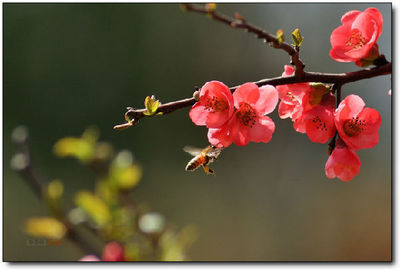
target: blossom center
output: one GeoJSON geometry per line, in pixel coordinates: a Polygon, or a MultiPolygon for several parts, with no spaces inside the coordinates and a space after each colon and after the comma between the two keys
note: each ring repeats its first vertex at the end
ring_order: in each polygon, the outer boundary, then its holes
{"type": "Polygon", "coordinates": [[[248,103],[241,102],[243,103],[240,103],[238,111],[236,112],[236,116],[239,122],[243,125],[252,127],[256,122],[257,113],[254,110],[248,103]]]}
{"type": "Polygon", "coordinates": [[[313,118],[312,121],[314,123],[315,127],[321,131],[326,131],[328,130],[327,126],[325,122],[321,120],[319,116],[317,116],[313,118]]]}
{"type": "Polygon", "coordinates": [[[295,102],[297,101],[296,97],[294,96],[292,92],[288,91],[286,94],[286,95],[289,99],[290,101],[295,102]]]}
{"type": "Polygon", "coordinates": [[[205,109],[210,111],[217,112],[221,112],[226,110],[229,109],[229,106],[226,100],[213,96],[212,98],[208,98],[205,104],[205,109]]]}
{"type": "Polygon", "coordinates": [[[365,122],[365,120],[360,120],[359,117],[353,117],[353,118],[348,120],[344,122],[343,127],[343,129],[345,133],[348,137],[352,137],[357,135],[361,133],[364,129],[366,125],[365,122]]]}
{"type": "Polygon", "coordinates": [[[366,38],[363,37],[361,33],[358,29],[353,29],[350,37],[346,43],[346,45],[350,47],[355,50],[359,49],[364,46],[367,42],[366,38]]]}

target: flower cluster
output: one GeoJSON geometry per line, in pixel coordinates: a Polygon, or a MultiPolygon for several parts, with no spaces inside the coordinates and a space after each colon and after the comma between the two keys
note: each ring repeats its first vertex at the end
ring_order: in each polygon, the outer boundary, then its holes
{"type": "Polygon", "coordinates": [[[383,19],[381,14],[377,8],[368,8],[363,12],[356,10],[350,11],[343,15],[341,19],[342,25],[336,28],[331,35],[330,40],[332,47],[330,55],[333,59],[339,62],[354,62],[358,66],[364,67],[373,64],[374,60],[379,57],[379,48],[376,42],[382,32],[383,19]]]}
{"type": "MultiPolygon", "coordinates": [[[[291,118],[294,123],[294,129],[301,133],[306,133],[310,140],[317,143],[325,143],[335,135],[335,126],[333,117],[335,106],[335,98],[328,87],[320,83],[300,83],[296,84],[276,86],[281,100],[278,111],[279,115],[282,119],[291,118]]],[[[290,76],[294,74],[294,70],[293,67],[286,65],[282,76],[290,76]]]]}
{"type": "MultiPolygon", "coordinates": [[[[362,149],[371,148],[377,144],[379,140],[378,130],[381,124],[381,120],[379,112],[370,108],[365,108],[365,103],[358,95],[349,95],[341,102],[335,111],[335,98],[329,87],[319,83],[301,83],[296,84],[277,86],[278,93],[281,101],[279,107],[278,113],[282,119],[291,118],[294,123],[293,125],[295,130],[301,133],[306,133],[310,140],[317,143],[326,143],[338,133],[339,137],[336,141],[336,146],[329,158],[325,167],[325,171],[328,178],[332,178],[337,177],[344,181],[349,181],[359,172],[361,163],[355,151],[362,149]]],[[[289,66],[285,66],[285,70],[282,76],[289,76],[294,73],[294,69],[289,66]]]]}
{"type": "Polygon", "coordinates": [[[349,95],[341,102],[335,112],[335,123],[339,137],[336,142],[336,146],[329,158],[325,167],[326,174],[328,178],[332,178],[337,177],[344,181],[348,181],[358,174],[360,169],[361,163],[355,151],[362,149],[366,149],[374,147],[379,141],[379,136],[378,131],[381,124],[381,118],[379,113],[377,110],[369,108],[365,108],[365,103],[358,95],[349,95]]]}
{"type": "Polygon", "coordinates": [[[255,83],[246,83],[242,85],[232,94],[226,85],[218,81],[212,81],[206,83],[201,89],[199,95],[199,101],[192,107],[189,116],[196,125],[209,127],[208,134],[208,139],[211,144],[220,147],[227,147],[233,143],[240,146],[246,145],[250,142],[261,142],[268,143],[271,139],[275,129],[275,125],[271,118],[266,115],[270,113],[275,109],[278,101],[278,95],[277,91],[273,86],[267,85],[259,88],[255,83]]]}
{"type": "MultiPolygon", "coordinates": [[[[192,107],[189,116],[196,125],[208,127],[208,139],[211,144],[217,147],[227,147],[233,143],[240,146],[246,145],[250,142],[269,142],[275,129],[275,123],[266,115],[272,112],[280,99],[278,113],[281,119],[291,118],[295,131],[305,133],[312,142],[325,144],[329,141],[330,155],[325,167],[325,173],[328,178],[338,178],[344,181],[349,181],[359,173],[361,164],[356,151],[373,147],[380,141],[378,132],[381,122],[380,112],[370,108],[366,108],[363,100],[358,95],[349,95],[336,107],[336,98],[334,94],[336,87],[332,84],[328,85],[321,83],[298,83],[283,85],[279,85],[275,88],[269,84],[259,88],[255,83],[246,83],[242,85],[232,94],[228,87],[219,81],[212,81],[205,84],[199,92],[197,98],[198,102],[192,107]]],[[[382,14],[375,8],[368,8],[363,12],[355,10],[347,12],[341,19],[342,25],[335,29],[331,35],[332,48],[329,55],[338,62],[353,62],[357,65],[362,67],[374,64],[379,56],[379,49],[376,43],[382,31],[382,14]]],[[[295,70],[292,66],[286,65],[282,76],[286,77],[295,75],[295,70]]]]}

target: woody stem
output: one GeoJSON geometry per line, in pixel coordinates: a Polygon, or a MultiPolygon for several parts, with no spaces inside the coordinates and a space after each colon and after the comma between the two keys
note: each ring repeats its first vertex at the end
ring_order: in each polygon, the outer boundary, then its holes
{"type": "MultiPolygon", "coordinates": [[[[265,85],[274,85],[272,86],[309,82],[314,82],[329,83],[338,85],[339,98],[337,99],[340,103],[340,98],[341,86],[348,83],[379,76],[387,75],[392,73],[392,63],[388,62],[387,64],[367,69],[352,72],[335,74],[331,73],[305,72],[303,77],[299,78],[295,76],[279,77],[264,79],[255,82],[259,87],[265,85]]],[[[192,97],[163,104],[158,107],[156,113],[162,112],[164,114],[168,114],[177,110],[191,106],[196,102],[196,99],[192,97]]],[[[126,114],[129,119],[135,119],[136,123],[140,119],[146,117],[144,113],[147,109],[137,109],[129,108],[126,114]]],[[[234,92],[239,86],[230,87],[231,92],[234,92]]]]}

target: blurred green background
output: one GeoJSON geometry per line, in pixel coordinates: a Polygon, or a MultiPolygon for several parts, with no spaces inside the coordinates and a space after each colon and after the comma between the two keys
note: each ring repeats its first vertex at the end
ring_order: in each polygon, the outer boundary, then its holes
{"type": "MultiPolygon", "coordinates": [[[[66,199],[71,202],[74,191],[84,188],[92,189],[94,181],[90,172],[71,159],[57,159],[52,152],[52,146],[61,137],[78,136],[90,125],[98,126],[102,140],[111,142],[118,149],[130,149],[144,170],[144,176],[133,194],[136,200],[165,215],[168,222],[180,227],[191,223],[197,226],[199,237],[189,252],[191,260],[275,260],[391,260],[391,97],[386,94],[391,87],[390,76],[379,77],[345,85],[341,95],[359,94],[369,106],[381,112],[380,142],[375,148],[358,152],[363,165],[360,174],[348,183],[326,178],[324,173],[327,145],[314,144],[303,134],[295,133],[290,120],[280,120],[276,111],[271,114],[277,128],[269,145],[252,143],[245,147],[230,146],[212,167],[217,177],[207,176],[200,170],[190,173],[183,170],[190,156],[182,151],[184,145],[207,146],[206,128],[195,126],[188,117],[189,107],[166,116],[143,119],[136,127],[121,131],[112,130],[113,125],[124,122],[125,106],[143,107],[144,98],[154,93],[163,103],[192,96],[194,87],[214,79],[222,81],[229,86],[280,75],[290,58],[282,51],[274,50],[252,35],[236,30],[197,14],[182,12],[177,4],[3,4],[3,115],[4,260],[78,260],[83,254],[66,240],[61,247],[49,248],[26,246],[27,237],[21,230],[24,219],[47,214],[46,208],[35,196],[20,176],[10,169],[9,162],[14,150],[10,137],[13,128],[22,124],[29,128],[36,163],[47,179],[61,178],[65,186],[66,199]]],[[[308,71],[345,72],[359,69],[352,63],[337,63],[329,57],[331,31],[340,25],[340,16],[352,9],[364,10],[372,5],[355,4],[220,4],[217,10],[232,16],[237,11],[251,22],[273,33],[282,28],[288,38],[294,29],[299,28],[304,38],[301,55],[308,71]]],[[[384,16],[383,32],[378,42],[381,52],[391,61],[391,4],[374,4],[384,16]]]]}

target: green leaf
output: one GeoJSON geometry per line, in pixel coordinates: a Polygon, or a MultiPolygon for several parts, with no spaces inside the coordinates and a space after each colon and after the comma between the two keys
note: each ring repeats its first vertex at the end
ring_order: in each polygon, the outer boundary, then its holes
{"type": "Polygon", "coordinates": [[[300,47],[303,41],[303,38],[300,33],[299,29],[295,29],[292,33],[292,38],[294,42],[293,46],[300,47]]]}
{"type": "Polygon", "coordinates": [[[150,116],[155,114],[160,104],[159,100],[156,100],[154,96],[155,95],[151,96],[152,97],[147,96],[144,103],[147,111],[144,112],[145,115],[150,116]]]}
{"type": "Polygon", "coordinates": [[[278,40],[278,44],[281,44],[284,40],[284,34],[283,30],[279,29],[276,34],[278,40]]]}

